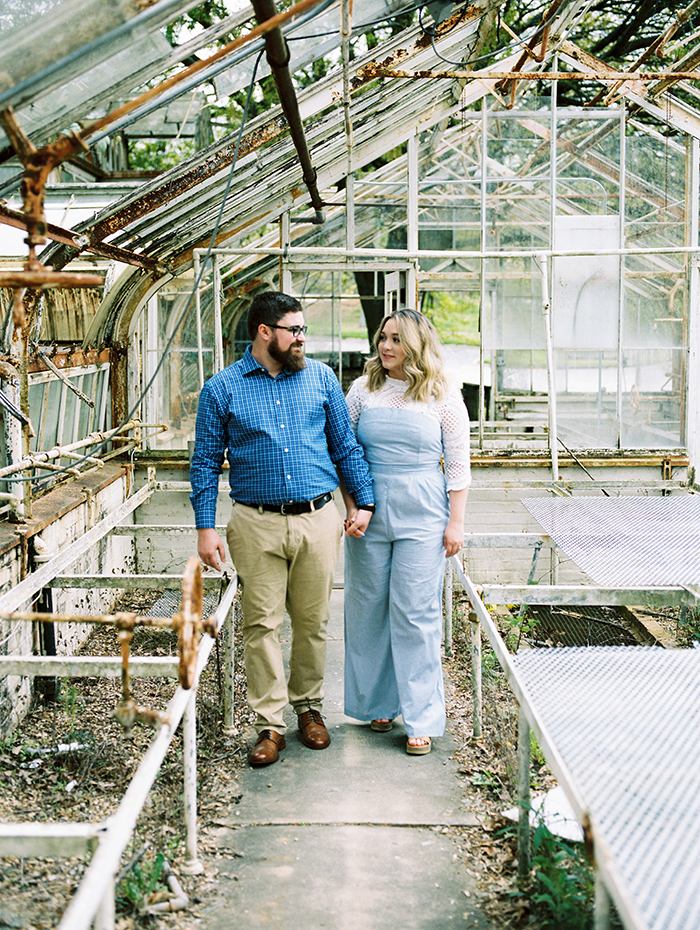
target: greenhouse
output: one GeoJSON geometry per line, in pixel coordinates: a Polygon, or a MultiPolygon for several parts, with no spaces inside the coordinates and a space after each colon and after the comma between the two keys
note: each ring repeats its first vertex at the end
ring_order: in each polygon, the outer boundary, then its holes
{"type": "MultiPolygon", "coordinates": [[[[408,307],[425,313],[439,333],[446,373],[459,390],[469,415],[472,481],[466,510],[464,547],[446,571],[444,653],[451,658],[453,600],[465,599],[475,654],[488,643],[517,701],[520,718],[520,878],[527,872],[528,747],[535,738],[596,854],[596,927],[608,926],[614,908],[625,928],[692,928],[699,922],[698,813],[687,803],[697,789],[697,751],[678,748],[700,714],[695,649],[673,649],[650,618],[654,610],[675,612],[686,634],[696,621],[700,590],[698,468],[700,425],[700,0],[676,11],[655,2],[559,0],[538,7],[513,0],[416,4],[409,0],[307,0],[287,5],[179,0],[6,0],[0,7],[0,299],[3,312],[0,404],[0,749],[67,680],[105,676],[123,682],[116,712],[120,724],[151,723],[166,752],[164,715],[134,703],[129,677],[180,678],[168,713],[195,762],[185,773],[186,857],[197,864],[195,709],[186,701],[216,642],[223,732],[240,736],[234,655],[235,569],[216,578],[191,561],[197,550],[188,479],[200,392],[210,378],[242,358],[250,341],[246,321],[251,301],[269,290],[294,295],[304,307],[307,355],[330,366],[345,392],[361,374],[384,316],[408,307]],[[179,639],[167,661],[128,653],[137,638],[123,594],[158,589],[171,597],[162,614],[179,639]],[[98,623],[120,629],[121,653],[80,658],[98,623]],[[504,612],[522,629],[525,615],[541,624],[527,651],[514,651],[501,633],[504,612]],[[644,789],[634,773],[613,776],[601,759],[638,758],[644,789]],[[605,739],[597,731],[610,711],[592,695],[609,693],[610,706],[626,708],[605,739]],[[642,752],[651,733],[663,752],[642,752]],[[681,823],[693,842],[675,843],[681,823]]],[[[58,927],[114,927],[114,879],[131,832],[104,843],[80,823],[71,826],[70,855],[99,850],[58,927]]],[[[46,817],[7,817],[1,814],[0,857],[52,856],[69,835],[44,829],[46,817]]],[[[481,733],[481,670],[472,673],[474,739],[481,733]]],[[[217,527],[226,526],[231,506],[225,477],[219,492],[217,527]]]]}

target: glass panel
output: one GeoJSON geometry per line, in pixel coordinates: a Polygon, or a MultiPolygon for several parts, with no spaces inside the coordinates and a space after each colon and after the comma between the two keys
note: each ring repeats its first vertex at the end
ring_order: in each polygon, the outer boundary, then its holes
{"type": "Polygon", "coordinates": [[[562,440],[571,448],[618,448],[617,394],[618,372],[618,360],[617,351],[580,350],[556,351],[556,379],[557,429],[562,440]]]}
{"type": "Polygon", "coordinates": [[[685,416],[685,394],[683,390],[686,376],[685,363],[686,354],[684,349],[626,350],[624,356],[621,421],[622,425],[622,446],[633,448],[676,448],[682,445],[685,416]]]}
{"type": "Polygon", "coordinates": [[[619,215],[620,120],[617,116],[607,120],[581,118],[580,114],[573,119],[563,115],[557,119],[558,144],[557,175],[557,213],[576,215],[619,215]]]}
{"type": "Polygon", "coordinates": [[[54,447],[59,441],[58,431],[59,427],[62,390],[63,386],[59,380],[54,380],[48,383],[48,396],[46,400],[46,406],[45,423],[42,447],[43,450],[48,450],[54,447]]]}
{"type": "Polygon", "coordinates": [[[43,450],[45,448],[43,444],[43,436],[45,428],[46,409],[45,400],[48,393],[48,386],[46,382],[29,385],[29,403],[30,419],[34,428],[35,434],[30,440],[30,450],[33,451],[43,450]]]}
{"type": "Polygon", "coordinates": [[[61,384],[61,390],[65,397],[64,406],[63,425],[60,438],[61,444],[68,444],[76,441],[78,437],[77,432],[77,407],[80,402],[75,394],[68,389],[66,385],[61,384]]]}
{"type": "Polygon", "coordinates": [[[109,385],[109,367],[106,366],[98,372],[97,381],[97,387],[95,397],[95,409],[96,411],[95,428],[99,430],[107,430],[111,428],[112,424],[109,385]]]}
{"type": "MultiPolygon", "coordinates": [[[[309,328],[306,341],[307,354],[328,364],[335,372],[345,389],[361,374],[369,349],[369,341],[363,307],[354,273],[340,270],[300,271],[293,273],[292,291],[303,301],[305,318],[309,328]]],[[[383,304],[383,272],[363,272],[369,276],[363,283],[363,300],[368,300],[374,308],[375,303],[369,291],[380,290],[375,298],[383,304]],[[370,280],[376,285],[373,289],[370,285],[370,280]]]]}
{"type": "Polygon", "coordinates": [[[643,131],[639,125],[631,121],[626,146],[626,235],[629,246],[654,247],[668,245],[683,246],[685,239],[685,151],[674,139],[660,135],[658,131],[643,131]]]}
{"type": "MultiPolygon", "coordinates": [[[[79,404],[78,438],[84,438],[92,431],[94,420],[94,409],[84,401],[80,399],[79,404]]],[[[87,397],[94,400],[95,372],[81,375],[72,380],[87,397]]]]}
{"type": "MultiPolygon", "coordinates": [[[[153,417],[152,422],[162,422],[168,425],[168,430],[151,436],[148,442],[152,448],[173,449],[186,449],[189,440],[193,440],[197,403],[200,389],[199,358],[197,339],[196,305],[194,298],[190,299],[193,281],[184,279],[180,290],[171,285],[159,293],[156,312],[156,334],[147,333],[147,309],[142,316],[142,358],[149,361],[143,372],[143,388],[161,359],[165,359],[150,390],[149,417],[153,417]],[[167,354],[166,348],[172,338],[167,354]]],[[[201,308],[204,380],[212,376],[214,362],[214,305],[213,292],[210,281],[201,291],[201,308]]],[[[226,356],[228,340],[224,338],[224,351],[226,356]]]]}

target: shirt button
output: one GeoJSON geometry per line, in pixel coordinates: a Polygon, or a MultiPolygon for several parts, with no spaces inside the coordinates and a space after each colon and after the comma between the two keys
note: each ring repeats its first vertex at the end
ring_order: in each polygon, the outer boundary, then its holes
{"type": "Polygon", "coordinates": [[[280,424],[280,428],[282,429],[286,427],[285,426],[284,424],[280,424]]]}
{"type": "Polygon", "coordinates": [[[288,453],[288,448],[285,448],[284,451],[286,453],[288,453]]]}
{"type": "Polygon", "coordinates": [[[291,480],[291,475],[288,475],[286,476],[287,480],[291,480]]]}
{"type": "Polygon", "coordinates": [[[278,399],[276,402],[277,405],[280,405],[280,401],[278,399]]]}

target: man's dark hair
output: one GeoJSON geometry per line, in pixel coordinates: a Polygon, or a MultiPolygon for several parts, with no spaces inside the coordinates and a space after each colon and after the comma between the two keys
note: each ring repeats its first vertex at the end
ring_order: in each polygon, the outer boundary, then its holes
{"type": "Polygon", "coordinates": [[[250,339],[254,342],[260,323],[276,325],[282,317],[289,313],[303,312],[302,304],[295,298],[282,292],[268,291],[256,296],[253,300],[249,308],[247,320],[247,326],[250,339]]]}

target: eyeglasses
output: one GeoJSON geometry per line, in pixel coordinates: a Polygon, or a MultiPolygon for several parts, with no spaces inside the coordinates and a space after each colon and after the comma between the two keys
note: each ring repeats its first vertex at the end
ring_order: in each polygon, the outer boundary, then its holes
{"type": "Polygon", "coordinates": [[[308,330],[308,325],[300,326],[282,326],[270,323],[266,324],[269,328],[276,329],[281,329],[289,332],[296,338],[300,335],[305,335],[308,330]]]}

